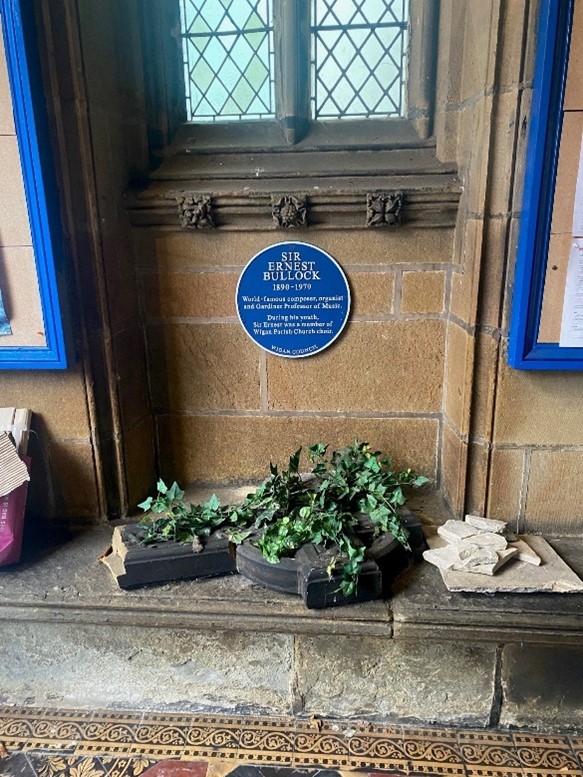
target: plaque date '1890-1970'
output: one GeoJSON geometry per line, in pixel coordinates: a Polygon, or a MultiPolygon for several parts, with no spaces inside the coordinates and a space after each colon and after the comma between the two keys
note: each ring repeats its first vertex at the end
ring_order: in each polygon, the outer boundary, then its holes
{"type": "Polygon", "coordinates": [[[331,344],[341,333],[347,321],[350,309],[350,290],[344,273],[336,261],[322,249],[307,243],[287,241],[270,246],[253,257],[243,270],[237,288],[237,310],[243,328],[255,343],[270,353],[289,358],[298,358],[316,354],[331,344]]]}

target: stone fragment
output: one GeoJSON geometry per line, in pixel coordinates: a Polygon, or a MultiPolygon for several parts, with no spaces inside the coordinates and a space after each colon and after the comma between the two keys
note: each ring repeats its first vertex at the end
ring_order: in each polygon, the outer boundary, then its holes
{"type": "Polygon", "coordinates": [[[469,570],[475,567],[485,565],[495,565],[498,561],[498,556],[496,550],[489,548],[482,548],[477,545],[468,544],[460,553],[460,560],[462,563],[458,565],[469,570]]]}
{"type": "Polygon", "coordinates": [[[517,555],[518,551],[514,548],[508,548],[504,550],[496,551],[492,549],[480,549],[473,555],[458,564],[450,568],[455,571],[472,573],[492,576],[513,557],[517,555]]]}
{"type": "Polygon", "coordinates": [[[535,553],[527,542],[524,539],[518,538],[510,543],[510,547],[516,547],[518,552],[516,558],[520,561],[528,563],[537,566],[541,564],[541,558],[535,553]]]}
{"type": "Polygon", "coordinates": [[[465,538],[473,536],[478,533],[476,529],[470,526],[466,525],[463,521],[459,521],[450,519],[444,524],[438,527],[437,530],[438,534],[448,541],[455,543],[465,538]]]}
{"type": "MultiPolygon", "coordinates": [[[[452,568],[439,571],[448,590],[475,593],[534,593],[538,592],[559,593],[583,593],[583,582],[560,557],[543,537],[528,534],[524,539],[540,557],[542,562],[540,566],[524,564],[510,564],[501,569],[499,574],[491,576],[467,571],[457,571],[452,568]]],[[[441,536],[435,535],[427,539],[431,549],[441,548],[447,543],[441,536]]]]}
{"type": "Polygon", "coordinates": [[[448,545],[442,548],[436,549],[430,549],[423,552],[423,558],[428,562],[441,569],[446,570],[452,567],[460,561],[459,557],[454,546],[448,545]]]}
{"type": "Polygon", "coordinates": [[[504,534],[507,530],[508,526],[506,522],[468,514],[465,518],[465,523],[483,532],[492,532],[498,534],[504,534]]]}
{"type": "Polygon", "coordinates": [[[508,544],[506,538],[501,535],[490,533],[480,533],[462,540],[458,543],[457,548],[460,557],[462,557],[462,553],[466,553],[466,549],[471,552],[471,548],[489,548],[495,550],[505,550],[508,544]]]}

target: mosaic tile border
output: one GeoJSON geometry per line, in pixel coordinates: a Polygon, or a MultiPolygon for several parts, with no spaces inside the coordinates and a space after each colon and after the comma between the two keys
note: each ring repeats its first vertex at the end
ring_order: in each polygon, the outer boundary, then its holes
{"type": "Polygon", "coordinates": [[[381,725],[349,721],[298,720],[289,718],[146,712],[62,710],[0,706],[0,743],[9,751],[24,752],[38,777],[59,777],[68,773],[90,777],[135,777],[160,760],[173,759],[185,761],[204,760],[234,768],[238,763],[306,769],[333,769],[338,771],[397,772],[401,774],[464,777],[583,777],[583,737],[549,736],[529,733],[381,725]]]}

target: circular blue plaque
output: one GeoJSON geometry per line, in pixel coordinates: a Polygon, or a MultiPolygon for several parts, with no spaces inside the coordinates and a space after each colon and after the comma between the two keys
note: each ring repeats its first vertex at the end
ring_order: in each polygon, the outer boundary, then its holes
{"type": "Polygon", "coordinates": [[[300,358],[316,354],[330,345],[341,333],[347,321],[350,309],[350,291],[344,272],[331,256],[316,246],[302,242],[288,241],[269,246],[251,259],[244,269],[239,279],[236,296],[238,316],[245,331],[256,344],[270,353],[287,358],[300,358]]]}

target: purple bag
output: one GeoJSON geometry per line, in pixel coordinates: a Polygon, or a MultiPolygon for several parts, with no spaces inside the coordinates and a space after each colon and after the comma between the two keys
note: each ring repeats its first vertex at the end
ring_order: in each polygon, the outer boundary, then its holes
{"type": "MultiPolygon", "coordinates": [[[[6,495],[0,498],[0,567],[10,564],[17,563],[20,559],[22,544],[25,508],[28,488],[28,480],[6,495]]],[[[26,467],[30,472],[30,458],[22,457],[26,467]]]]}

